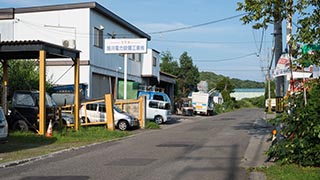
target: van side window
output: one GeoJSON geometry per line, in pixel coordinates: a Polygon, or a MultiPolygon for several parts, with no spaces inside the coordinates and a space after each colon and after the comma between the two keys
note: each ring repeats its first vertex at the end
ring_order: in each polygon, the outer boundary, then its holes
{"type": "Polygon", "coordinates": [[[162,95],[158,95],[154,94],[153,97],[154,100],[164,101],[164,99],[162,95]]]}
{"type": "Polygon", "coordinates": [[[97,104],[87,104],[86,107],[87,111],[88,110],[96,111],[97,107],[97,104]]]}
{"type": "Polygon", "coordinates": [[[99,112],[101,112],[105,113],[106,112],[106,108],[105,105],[100,104],[99,107],[99,112]]]}
{"type": "Polygon", "coordinates": [[[158,108],[159,104],[159,102],[154,101],[150,101],[149,103],[149,107],[152,108],[158,108]]]}

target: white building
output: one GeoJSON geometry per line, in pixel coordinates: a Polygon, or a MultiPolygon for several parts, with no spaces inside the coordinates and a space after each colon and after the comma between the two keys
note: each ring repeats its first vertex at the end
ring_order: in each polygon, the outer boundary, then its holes
{"type": "Polygon", "coordinates": [[[240,100],[244,98],[253,98],[261,96],[264,96],[265,92],[264,93],[264,88],[249,88],[247,89],[235,89],[235,92],[231,93],[230,96],[235,98],[236,100],[240,100]]]}
{"type": "MultiPolygon", "coordinates": [[[[104,39],[109,38],[144,38],[151,40],[150,36],[102,6],[95,2],[68,4],[20,8],[12,8],[0,9],[0,41],[40,40],[64,46],[70,48],[74,48],[81,51],[80,58],[80,83],[84,83],[88,85],[88,98],[97,98],[101,97],[106,93],[115,92],[116,79],[122,80],[124,77],[124,57],[120,54],[105,54],[104,49],[104,39]]],[[[160,68],[160,53],[154,50],[148,49],[147,54],[129,54],[127,77],[129,82],[135,82],[141,84],[148,85],[165,86],[170,88],[165,91],[173,98],[173,89],[174,85],[170,81],[168,86],[167,82],[161,81],[160,68]]],[[[71,84],[74,82],[73,66],[72,61],[68,61],[57,59],[47,60],[47,79],[58,85],[71,84]]]]}

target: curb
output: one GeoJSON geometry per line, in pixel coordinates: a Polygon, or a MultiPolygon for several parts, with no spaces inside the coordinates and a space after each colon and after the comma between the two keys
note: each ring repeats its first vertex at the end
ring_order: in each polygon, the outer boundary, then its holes
{"type": "MultiPolygon", "coordinates": [[[[269,163],[264,162],[267,157],[264,154],[270,145],[270,143],[266,141],[269,135],[268,130],[271,126],[267,123],[265,118],[259,118],[261,119],[256,119],[254,123],[253,124],[253,128],[247,133],[251,134],[251,138],[250,138],[248,146],[245,152],[244,157],[240,165],[241,166],[247,169],[251,168],[260,167],[264,167],[272,165],[269,163]]],[[[265,180],[267,179],[266,175],[263,172],[251,171],[249,173],[249,179],[252,180],[265,180]]]]}
{"type": "Polygon", "coordinates": [[[36,161],[46,159],[62,153],[85,148],[90,147],[101,144],[106,143],[117,141],[135,136],[135,134],[132,134],[132,135],[120,138],[114,139],[108,141],[104,141],[90,144],[77,147],[72,147],[57,151],[47,154],[42,155],[29,158],[3,163],[0,164],[0,169],[10,167],[21,165],[22,165],[36,161]]]}

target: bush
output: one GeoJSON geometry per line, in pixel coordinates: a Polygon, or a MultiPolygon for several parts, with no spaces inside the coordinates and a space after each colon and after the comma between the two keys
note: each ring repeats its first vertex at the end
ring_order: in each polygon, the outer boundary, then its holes
{"type": "Polygon", "coordinates": [[[303,93],[299,93],[291,96],[287,101],[288,106],[286,107],[286,111],[277,118],[272,121],[275,125],[283,124],[282,133],[286,138],[273,146],[267,151],[268,155],[273,155],[278,158],[280,163],[285,164],[293,163],[305,166],[320,166],[320,115],[319,111],[320,107],[320,86],[319,82],[312,84],[311,90],[307,94],[307,104],[305,105],[304,101],[304,97],[303,93]]]}

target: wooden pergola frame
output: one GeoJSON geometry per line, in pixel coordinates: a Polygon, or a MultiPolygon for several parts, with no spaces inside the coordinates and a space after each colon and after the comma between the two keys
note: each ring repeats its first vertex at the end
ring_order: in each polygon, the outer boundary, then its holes
{"type": "Polygon", "coordinates": [[[79,106],[80,108],[79,90],[80,50],[71,49],[60,46],[46,42],[38,40],[27,40],[25,41],[8,41],[0,42],[0,59],[2,63],[3,71],[3,82],[2,101],[2,105],[6,115],[8,111],[7,98],[8,74],[8,60],[27,59],[39,59],[39,129],[38,133],[41,135],[45,135],[46,123],[46,108],[45,97],[46,89],[45,91],[46,77],[46,58],[71,58],[74,64],[74,92],[75,96],[74,103],[74,120],[75,130],[79,130],[79,106]]]}

